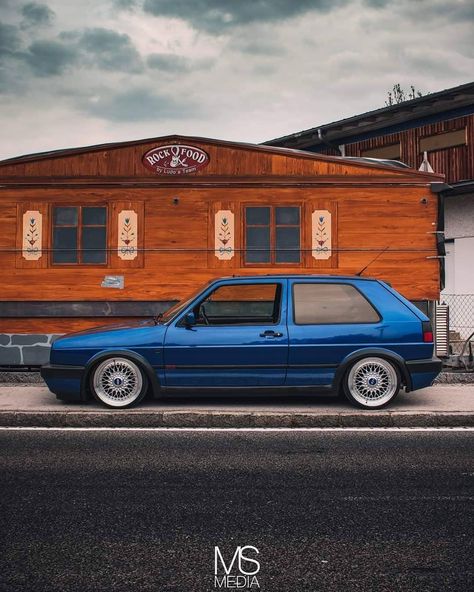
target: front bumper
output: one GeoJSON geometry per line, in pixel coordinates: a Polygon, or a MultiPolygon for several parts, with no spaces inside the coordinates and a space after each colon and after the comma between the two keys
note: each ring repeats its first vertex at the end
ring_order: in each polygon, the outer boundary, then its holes
{"type": "Polygon", "coordinates": [[[83,400],[83,391],[82,384],[84,373],[84,367],[80,366],[73,366],[46,364],[41,367],[40,374],[52,392],[56,394],[57,398],[70,401],[79,401],[83,400]]]}
{"type": "Polygon", "coordinates": [[[406,361],[406,366],[410,377],[411,383],[409,390],[415,390],[427,387],[431,385],[442,369],[442,363],[440,359],[436,357],[432,357],[431,359],[411,360],[406,361]]]}

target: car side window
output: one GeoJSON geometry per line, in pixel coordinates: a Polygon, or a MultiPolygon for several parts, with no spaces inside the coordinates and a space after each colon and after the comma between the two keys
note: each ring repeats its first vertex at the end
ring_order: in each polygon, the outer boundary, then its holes
{"type": "Polygon", "coordinates": [[[301,283],[293,285],[294,319],[295,324],[346,324],[375,323],[380,321],[380,316],[370,302],[353,286],[349,284],[325,283],[301,283]]]}
{"type": "Polygon", "coordinates": [[[220,286],[195,307],[194,312],[198,325],[220,325],[275,324],[280,320],[281,284],[277,283],[257,283],[255,284],[237,284],[220,286]]]}

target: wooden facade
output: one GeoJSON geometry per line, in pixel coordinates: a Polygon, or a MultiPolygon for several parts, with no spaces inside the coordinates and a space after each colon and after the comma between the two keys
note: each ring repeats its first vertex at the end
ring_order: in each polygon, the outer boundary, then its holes
{"type": "MultiPolygon", "coordinates": [[[[461,117],[451,118],[434,123],[424,124],[401,131],[385,134],[355,142],[348,141],[344,146],[346,155],[357,157],[393,158],[399,160],[416,169],[420,167],[423,157],[423,152],[427,152],[428,160],[434,171],[445,175],[446,182],[451,183],[474,178],[474,114],[461,117]]],[[[336,150],[329,148],[323,148],[320,153],[333,155],[340,154],[336,150]]]]}
{"type": "Polygon", "coordinates": [[[165,309],[171,302],[181,299],[212,278],[235,274],[297,273],[354,274],[366,268],[363,275],[384,279],[411,300],[436,300],[439,295],[439,262],[436,243],[438,203],[432,184],[444,181],[444,177],[412,170],[359,162],[295,150],[188,137],[174,136],[54,152],[11,159],[0,163],[0,257],[3,274],[0,302],[0,333],[62,333],[119,320],[144,316],[165,309]],[[54,212],[57,207],[105,207],[106,261],[99,264],[55,263],[53,238],[54,212]],[[155,174],[143,165],[142,156],[154,147],[189,144],[207,152],[210,164],[196,172],[173,176],[155,174]],[[246,213],[250,207],[268,209],[271,263],[249,262],[249,220],[246,213]],[[298,261],[279,263],[274,235],[291,227],[299,238],[298,261]],[[296,222],[278,222],[274,208],[288,208],[297,213],[296,222]]]}

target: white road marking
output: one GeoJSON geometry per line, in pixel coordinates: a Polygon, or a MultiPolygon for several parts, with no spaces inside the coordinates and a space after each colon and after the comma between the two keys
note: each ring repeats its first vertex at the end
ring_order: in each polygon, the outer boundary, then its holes
{"type": "Polygon", "coordinates": [[[474,427],[462,427],[458,426],[454,427],[305,427],[288,428],[271,427],[267,428],[263,427],[222,428],[218,427],[198,427],[194,428],[190,427],[74,427],[70,426],[60,427],[49,427],[39,426],[35,427],[19,426],[0,426],[0,431],[119,431],[168,432],[275,432],[365,432],[438,432],[442,431],[453,432],[469,432],[474,431],[474,427]]]}
{"type": "Polygon", "coordinates": [[[474,496],[452,495],[437,495],[405,496],[393,495],[385,496],[381,496],[372,496],[326,497],[315,497],[319,501],[335,501],[357,503],[384,502],[382,501],[389,502],[470,502],[474,501],[474,496]]]}

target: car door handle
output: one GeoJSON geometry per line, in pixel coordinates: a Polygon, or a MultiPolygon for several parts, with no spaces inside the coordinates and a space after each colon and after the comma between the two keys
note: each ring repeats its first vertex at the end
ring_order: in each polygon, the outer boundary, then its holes
{"type": "Polygon", "coordinates": [[[259,334],[262,337],[269,338],[282,337],[283,335],[284,334],[280,332],[276,332],[272,330],[267,330],[259,334]]]}

